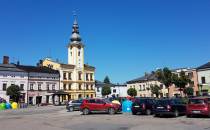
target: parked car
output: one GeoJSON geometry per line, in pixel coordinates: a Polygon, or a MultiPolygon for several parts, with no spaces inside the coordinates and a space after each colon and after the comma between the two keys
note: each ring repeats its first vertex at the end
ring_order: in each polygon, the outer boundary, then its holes
{"type": "Polygon", "coordinates": [[[197,97],[189,99],[189,101],[187,105],[187,117],[190,117],[194,115],[202,115],[209,116],[210,118],[210,97],[197,97]]]}
{"type": "Polygon", "coordinates": [[[90,113],[97,112],[106,112],[110,114],[114,114],[121,111],[121,106],[118,104],[113,103],[108,100],[104,99],[86,99],[84,100],[83,101],[83,102],[80,107],[80,109],[84,116],[85,115],[86,115],[90,113]]]}
{"type": "Polygon", "coordinates": [[[69,112],[70,111],[80,110],[80,105],[81,105],[83,100],[81,99],[79,100],[72,100],[67,103],[66,108],[69,112]]]}
{"type": "Polygon", "coordinates": [[[142,114],[150,115],[153,114],[154,111],[155,99],[151,98],[135,98],[135,99],[132,105],[132,114],[135,115],[139,113],[142,114]]]}
{"type": "Polygon", "coordinates": [[[157,100],[155,107],[155,116],[171,115],[177,117],[180,115],[185,115],[186,113],[186,103],[180,98],[174,98],[170,99],[163,99],[157,100]]]}

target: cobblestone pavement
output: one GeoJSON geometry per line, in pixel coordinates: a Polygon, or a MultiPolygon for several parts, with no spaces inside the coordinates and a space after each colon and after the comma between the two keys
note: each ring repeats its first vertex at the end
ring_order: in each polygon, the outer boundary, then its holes
{"type": "Polygon", "coordinates": [[[3,130],[210,130],[210,118],[187,118],[183,116],[176,118],[155,118],[152,116],[146,116],[142,115],[134,116],[130,114],[118,114],[114,115],[102,114],[92,114],[85,116],[78,112],[67,112],[64,106],[59,107],[51,106],[47,106],[49,107],[32,108],[21,110],[0,112],[0,129],[3,130]]]}

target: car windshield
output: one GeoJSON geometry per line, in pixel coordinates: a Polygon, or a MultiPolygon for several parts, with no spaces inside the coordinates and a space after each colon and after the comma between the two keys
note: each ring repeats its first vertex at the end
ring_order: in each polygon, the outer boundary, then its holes
{"type": "Polygon", "coordinates": [[[190,99],[189,102],[189,104],[205,104],[205,100],[203,99],[190,99]]]}

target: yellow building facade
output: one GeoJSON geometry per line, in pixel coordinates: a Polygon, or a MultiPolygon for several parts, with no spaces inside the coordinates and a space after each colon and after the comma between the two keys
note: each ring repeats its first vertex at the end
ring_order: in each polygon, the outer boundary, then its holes
{"type": "Polygon", "coordinates": [[[78,24],[76,18],[73,25],[73,29],[71,37],[70,42],[68,45],[68,63],[66,64],[55,61],[49,58],[47,58],[42,61],[42,66],[47,66],[53,69],[58,70],[59,70],[60,74],[60,90],[64,90],[63,91],[68,93],[69,95],[68,97],[64,97],[64,100],[76,99],[83,98],[91,98],[95,97],[95,67],[85,64],[84,63],[84,45],[81,38],[79,34],[79,29],[78,24]]]}

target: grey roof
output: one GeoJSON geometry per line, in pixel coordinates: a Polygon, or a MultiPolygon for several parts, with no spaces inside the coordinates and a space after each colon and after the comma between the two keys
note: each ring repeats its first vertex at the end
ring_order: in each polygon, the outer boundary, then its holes
{"type": "Polygon", "coordinates": [[[198,67],[197,70],[208,69],[210,69],[210,62],[207,63],[198,67]]]}
{"type": "Polygon", "coordinates": [[[0,64],[0,71],[4,71],[17,72],[26,72],[23,70],[18,68],[13,64],[0,64]]]}
{"type": "MultiPolygon", "coordinates": [[[[105,83],[98,80],[96,80],[95,83],[96,87],[105,87],[103,86],[108,85],[105,83]]],[[[115,85],[111,83],[112,84],[108,84],[109,85],[112,87],[112,86],[116,86],[115,85]]]]}
{"type": "Polygon", "coordinates": [[[142,82],[154,80],[157,80],[156,76],[154,75],[156,74],[151,73],[153,74],[147,74],[141,77],[128,81],[126,82],[129,84],[133,83],[142,82]]]}
{"type": "Polygon", "coordinates": [[[32,66],[18,65],[16,67],[23,70],[27,72],[32,72],[43,73],[58,74],[59,74],[59,71],[57,70],[52,69],[48,67],[43,66],[43,67],[32,66]]]}

